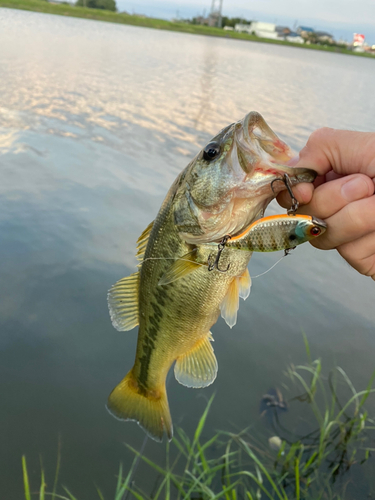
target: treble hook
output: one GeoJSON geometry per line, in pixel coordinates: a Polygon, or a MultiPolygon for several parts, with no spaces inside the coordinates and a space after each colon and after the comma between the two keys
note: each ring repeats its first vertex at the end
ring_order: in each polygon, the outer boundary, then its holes
{"type": "Polygon", "coordinates": [[[228,264],[227,268],[223,270],[218,267],[220,258],[222,252],[225,247],[226,242],[232,237],[228,235],[225,235],[218,245],[218,252],[215,259],[213,263],[212,264],[211,257],[210,255],[208,262],[208,271],[212,271],[216,268],[218,271],[223,273],[227,272],[230,266],[230,264],[228,264]]]}
{"type": "Polygon", "coordinates": [[[273,184],[276,181],[280,181],[284,183],[291,198],[292,203],[291,208],[287,210],[287,214],[290,215],[295,215],[297,210],[299,207],[299,203],[297,199],[295,197],[292,190],[291,183],[290,179],[288,174],[284,173],[283,178],[278,178],[274,179],[271,183],[271,188],[274,193],[273,184]]]}
{"type": "Polygon", "coordinates": [[[289,255],[291,254],[289,253],[297,247],[295,246],[284,250],[284,257],[288,256],[289,255]]]}

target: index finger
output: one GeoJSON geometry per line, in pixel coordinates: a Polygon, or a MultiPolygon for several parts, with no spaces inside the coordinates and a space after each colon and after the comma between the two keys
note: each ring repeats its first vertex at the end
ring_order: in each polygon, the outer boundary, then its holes
{"type": "Polygon", "coordinates": [[[309,138],[307,144],[301,151],[299,155],[300,159],[296,165],[298,167],[312,168],[318,172],[318,175],[324,175],[333,170],[336,174],[345,175],[356,173],[363,173],[374,179],[375,177],[375,133],[371,132],[356,132],[344,130],[338,130],[330,128],[322,128],[313,132],[309,138]]]}

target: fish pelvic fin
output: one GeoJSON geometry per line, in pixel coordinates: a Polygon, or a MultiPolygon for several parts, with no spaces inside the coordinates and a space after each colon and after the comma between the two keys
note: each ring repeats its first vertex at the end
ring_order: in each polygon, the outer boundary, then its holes
{"type": "Polygon", "coordinates": [[[165,384],[156,390],[145,390],[141,388],[133,375],[131,370],[125,377],[114,389],[111,393],[108,399],[107,406],[108,411],[116,418],[122,420],[134,420],[142,427],[148,436],[156,441],[162,442],[165,431],[170,442],[173,436],[173,427],[166,393],[165,384]]]}
{"type": "Polygon", "coordinates": [[[235,277],[231,283],[228,289],[227,293],[222,302],[220,306],[221,315],[231,329],[236,323],[237,319],[237,312],[239,307],[240,285],[240,279],[242,278],[235,277]]]}
{"type": "Polygon", "coordinates": [[[138,309],[139,299],[138,295],[139,289],[139,272],[136,272],[120,280],[114,285],[111,288],[108,293],[108,303],[111,320],[114,327],[119,331],[127,331],[132,329],[139,324],[139,313],[138,309]]]}
{"type": "Polygon", "coordinates": [[[161,278],[158,283],[158,285],[166,285],[184,277],[188,275],[196,270],[201,267],[201,264],[195,261],[196,255],[196,250],[194,250],[176,260],[167,270],[161,278]]]}
{"type": "Polygon", "coordinates": [[[199,340],[193,348],[183,355],[177,358],[174,370],[175,376],[178,382],[183,385],[192,388],[199,388],[208,386],[213,383],[217,376],[218,366],[216,358],[211,343],[214,340],[210,331],[206,336],[199,340]]]}
{"type": "Polygon", "coordinates": [[[250,294],[252,282],[251,279],[248,269],[246,268],[245,272],[243,274],[239,279],[238,277],[239,285],[239,297],[240,297],[244,300],[246,300],[250,294]]]}

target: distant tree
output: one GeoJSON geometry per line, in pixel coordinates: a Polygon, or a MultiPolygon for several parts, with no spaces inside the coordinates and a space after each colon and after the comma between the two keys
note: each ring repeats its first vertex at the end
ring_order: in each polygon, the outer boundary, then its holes
{"type": "Polygon", "coordinates": [[[82,7],[82,6],[90,8],[102,9],[107,10],[113,11],[117,11],[116,3],[115,0],[77,0],[75,5],[78,6],[82,7]]]}
{"type": "MultiPolygon", "coordinates": [[[[234,28],[235,24],[248,24],[252,22],[250,21],[240,17],[233,18],[222,16],[222,24],[221,22],[222,27],[226,26],[230,26],[234,28]]],[[[198,16],[190,19],[186,19],[182,22],[201,25],[205,24],[205,25],[209,24],[209,19],[207,16],[206,18],[202,16],[198,16]]]]}
{"type": "Polygon", "coordinates": [[[248,24],[252,22],[243,18],[235,17],[237,18],[232,18],[224,16],[222,18],[222,26],[229,26],[233,27],[237,24],[248,24]]]}

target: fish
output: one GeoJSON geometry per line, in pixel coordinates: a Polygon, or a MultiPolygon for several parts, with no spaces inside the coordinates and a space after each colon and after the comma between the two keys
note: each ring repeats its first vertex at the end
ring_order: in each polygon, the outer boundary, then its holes
{"type": "Polygon", "coordinates": [[[256,220],[263,216],[267,205],[286,185],[282,182],[271,182],[288,174],[292,186],[301,182],[313,182],[317,173],[311,169],[286,166],[294,155],[290,148],[278,138],[258,112],[250,112],[242,119],[222,129],[196,156],[178,176],[168,192],[155,219],[143,232],[137,242],[138,271],[118,281],[108,292],[108,303],[113,326],[120,331],[128,331],[138,326],[138,337],[134,366],[109,395],[107,409],[115,417],[122,420],[135,420],[155,441],[162,441],[164,434],[170,441],[174,435],[165,384],[167,375],[174,362],[174,374],[178,382],[188,387],[197,388],[209,386],[216,378],[218,367],[212,344],[213,339],[210,329],[221,314],[230,326],[237,314],[236,305],[239,297],[244,299],[249,295],[251,282],[247,267],[252,252],[227,252],[223,257],[229,264],[228,272],[220,273],[217,269],[210,273],[206,266],[188,257],[178,265],[174,265],[182,257],[209,247],[211,242],[220,242],[225,235],[235,236],[242,233],[256,220]],[[174,278],[171,283],[163,283],[163,277],[173,264],[174,278]]]}

